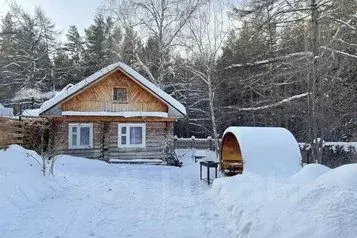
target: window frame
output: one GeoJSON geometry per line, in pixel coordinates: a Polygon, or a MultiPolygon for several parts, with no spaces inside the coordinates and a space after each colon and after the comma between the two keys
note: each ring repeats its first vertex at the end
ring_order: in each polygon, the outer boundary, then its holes
{"type": "Polygon", "coordinates": [[[119,123],[118,126],[118,148],[144,148],[146,144],[146,124],[144,123],[119,123]],[[130,128],[133,127],[141,127],[142,129],[142,143],[140,144],[130,144],[130,128]],[[125,136],[126,136],[126,144],[121,144],[122,140],[122,135],[125,136]],[[126,127],[126,134],[122,134],[122,128],[125,127],[126,127]]]}
{"type": "Polygon", "coordinates": [[[68,126],[68,148],[71,149],[92,149],[93,147],[93,123],[69,123],[68,126]],[[85,128],[88,127],[89,129],[89,145],[80,145],[80,139],[81,135],[80,134],[80,130],[81,128],[85,128]],[[72,128],[77,128],[77,132],[74,134],[77,134],[77,138],[76,143],[77,141],[77,145],[73,145],[72,141],[73,137],[71,136],[75,133],[72,132],[72,128]]]}
{"type": "Polygon", "coordinates": [[[118,103],[127,104],[128,102],[128,89],[125,87],[113,87],[113,98],[112,96],[113,102],[118,103]],[[126,96],[125,101],[123,101],[115,100],[114,97],[116,95],[115,92],[116,94],[116,89],[122,89],[126,91],[126,96]]]}

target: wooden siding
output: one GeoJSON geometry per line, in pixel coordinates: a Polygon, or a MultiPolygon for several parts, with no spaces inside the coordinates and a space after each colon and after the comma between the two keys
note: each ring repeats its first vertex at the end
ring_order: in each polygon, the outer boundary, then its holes
{"type": "Polygon", "coordinates": [[[168,112],[168,109],[167,105],[158,99],[145,89],[121,72],[118,70],[109,75],[83,90],[63,103],[62,103],[61,107],[63,111],[127,111],[168,112]],[[128,98],[128,103],[118,103],[113,101],[113,88],[127,88],[128,98]]]}
{"type": "MultiPolygon", "coordinates": [[[[59,120],[57,121],[53,121],[53,147],[58,154],[67,154],[75,156],[80,156],[88,158],[107,160],[112,159],[122,159],[126,160],[135,159],[164,159],[166,146],[168,142],[172,139],[173,122],[171,121],[164,122],[144,121],[139,122],[146,124],[145,147],[143,148],[118,148],[118,123],[121,122],[105,121],[82,121],[82,123],[93,123],[93,149],[68,149],[68,123],[76,123],[79,121],[69,121],[59,120]]],[[[131,123],[126,120],[122,123],[131,123]]],[[[132,121],[132,123],[136,123],[139,121],[132,121]]]]}

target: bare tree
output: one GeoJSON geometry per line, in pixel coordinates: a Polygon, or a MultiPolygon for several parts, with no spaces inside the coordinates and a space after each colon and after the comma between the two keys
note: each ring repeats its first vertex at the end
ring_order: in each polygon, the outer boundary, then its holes
{"type": "Polygon", "coordinates": [[[216,152],[218,153],[219,147],[219,139],[216,116],[215,97],[215,84],[217,80],[216,68],[218,59],[221,51],[221,48],[232,26],[231,26],[229,21],[227,21],[227,13],[226,15],[227,6],[224,1],[208,1],[200,10],[197,18],[191,20],[188,25],[189,27],[189,36],[186,45],[189,50],[189,54],[192,59],[192,64],[187,67],[190,72],[205,85],[204,91],[207,97],[200,100],[208,103],[208,116],[209,116],[212,128],[212,133],[215,143],[216,152]]]}
{"type": "MultiPolygon", "coordinates": [[[[226,107],[246,112],[260,112],[299,105],[302,99],[307,99],[306,105],[300,109],[302,113],[307,112],[306,123],[307,139],[312,143],[313,159],[322,162],[322,141],[336,130],[336,123],[326,118],[332,118],[340,123],[348,118],[354,117],[346,107],[340,103],[343,98],[343,104],[347,104],[351,107],[355,107],[346,96],[354,97],[350,90],[353,86],[343,71],[348,66],[350,61],[356,59],[356,46],[354,41],[356,16],[351,10],[356,5],[355,1],[347,1],[343,3],[336,1],[313,0],[305,1],[289,1],[273,0],[271,1],[246,1],[240,9],[235,9],[240,18],[247,21],[256,28],[257,35],[262,36],[263,34],[267,36],[262,52],[257,58],[250,62],[239,62],[227,66],[225,70],[240,70],[248,68],[258,68],[255,73],[245,78],[243,83],[254,90],[255,95],[251,104],[246,106],[234,105],[226,107]],[[287,33],[291,29],[300,29],[304,29],[300,35],[292,35],[286,38],[287,33]],[[294,45],[291,43],[297,39],[306,44],[301,44],[296,49],[290,50],[294,45]],[[300,76],[296,77],[298,71],[300,76]],[[283,92],[287,89],[287,94],[283,92]]],[[[286,113],[277,111],[280,118],[286,113]]],[[[352,123],[344,122],[349,125],[352,123]]]]}
{"type": "Polygon", "coordinates": [[[152,71],[138,51],[138,47],[136,44],[133,48],[133,53],[138,63],[152,81],[161,87],[165,86],[164,80],[168,71],[165,67],[170,59],[164,56],[177,44],[177,39],[183,31],[189,21],[194,15],[201,5],[201,0],[184,0],[180,1],[174,0],[131,0],[127,1],[119,0],[108,0],[107,3],[103,10],[116,17],[117,20],[123,25],[125,29],[133,29],[139,33],[139,37],[144,41],[151,37],[157,42],[157,62],[154,63],[157,70],[156,74],[152,71]]]}

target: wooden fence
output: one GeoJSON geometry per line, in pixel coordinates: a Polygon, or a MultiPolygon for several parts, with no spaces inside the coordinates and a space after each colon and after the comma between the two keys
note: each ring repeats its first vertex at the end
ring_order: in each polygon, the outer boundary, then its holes
{"type": "MultiPolygon", "coordinates": [[[[327,166],[333,168],[340,166],[344,164],[353,163],[357,163],[357,142],[325,142],[323,148],[323,153],[322,164],[327,166]]],[[[204,149],[215,150],[214,140],[210,137],[204,138],[197,138],[193,137],[189,138],[178,138],[176,135],[174,138],[174,149],[204,149]]],[[[311,145],[307,143],[299,143],[299,147],[301,152],[302,158],[302,163],[314,163],[311,158],[312,156],[311,145]]]]}
{"type": "Polygon", "coordinates": [[[179,138],[176,136],[174,136],[174,148],[177,149],[186,149],[190,148],[201,149],[215,150],[215,146],[214,139],[211,137],[210,136],[206,138],[196,138],[193,136],[190,138],[179,138]]]}
{"type": "Polygon", "coordinates": [[[22,145],[23,143],[23,122],[17,120],[13,120],[6,118],[0,117],[0,149],[4,148],[11,144],[18,144],[22,145]]]}
{"type": "Polygon", "coordinates": [[[18,120],[0,117],[0,150],[12,144],[18,144],[22,146],[27,149],[35,150],[39,153],[41,153],[47,149],[48,143],[48,133],[49,133],[47,120],[41,118],[35,119],[18,120]]]}

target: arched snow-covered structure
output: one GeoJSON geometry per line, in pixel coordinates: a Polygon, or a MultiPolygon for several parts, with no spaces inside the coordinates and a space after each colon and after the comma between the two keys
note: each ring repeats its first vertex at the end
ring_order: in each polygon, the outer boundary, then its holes
{"type": "Polygon", "coordinates": [[[298,144],[291,132],[284,128],[266,127],[228,127],[225,131],[222,139],[220,157],[221,171],[227,174],[247,173],[245,172],[253,173],[265,176],[288,176],[296,173],[301,167],[300,163],[301,159],[301,156],[298,144]]]}

